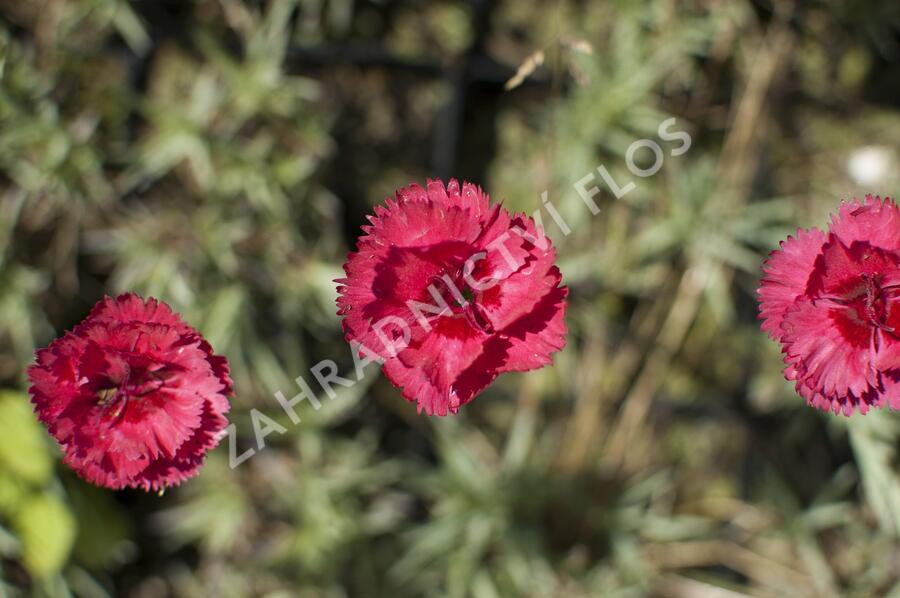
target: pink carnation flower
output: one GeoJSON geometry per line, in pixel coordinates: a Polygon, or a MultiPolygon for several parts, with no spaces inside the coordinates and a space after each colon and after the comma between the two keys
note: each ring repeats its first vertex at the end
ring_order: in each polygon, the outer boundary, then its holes
{"type": "Polygon", "coordinates": [[[785,377],[796,382],[797,392],[815,407],[851,415],[856,409],[865,414],[870,407],[888,406],[900,410],[900,210],[893,199],[867,196],[864,202],[843,203],[827,233],[815,229],[798,231],[797,236],[788,238],[767,260],[759,293],[762,329],[782,345],[786,365],[785,377]]]}
{"type": "Polygon", "coordinates": [[[36,353],[37,361],[28,371],[31,398],[38,416],[64,450],[64,462],[90,483],[114,489],[129,487],[157,490],[179,483],[197,473],[207,452],[218,443],[226,426],[232,383],[226,358],[214,354],[209,344],[164,303],[152,298],[146,301],[133,294],[124,294],[116,298],[103,298],[81,324],[36,353]]]}
{"type": "Polygon", "coordinates": [[[526,215],[513,215],[499,205],[490,206],[489,196],[476,186],[451,180],[446,187],[439,181],[428,181],[427,189],[415,184],[397,191],[395,199],[376,209],[358,242],[358,251],[348,256],[337,302],[346,337],[364,357],[384,362],[384,375],[426,414],[447,415],[473,399],[502,372],[535,370],[552,362],[550,355],[564,347],[566,330],[564,319],[567,291],[555,262],[555,252],[550,242],[526,215]]]}

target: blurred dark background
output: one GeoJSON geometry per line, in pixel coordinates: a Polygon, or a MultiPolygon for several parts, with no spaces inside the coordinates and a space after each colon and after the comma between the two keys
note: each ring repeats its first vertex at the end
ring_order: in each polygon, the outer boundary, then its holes
{"type": "Polygon", "coordinates": [[[897,196],[900,137],[900,4],[887,0],[373,1],[351,0],[0,0],[0,595],[17,596],[757,596],[900,596],[900,417],[885,411],[851,419],[813,411],[783,381],[779,350],[758,328],[754,295],[763,256],[798,227],[822,226],[841,200],[870,193],[897,196]],[[335,279],[369,212],[396,189],[430,176],[475,181],[509,208],[532,213],[545,191],[573,230],[567,237],[544,214],[570,294],[568,347],[543,371],[504,376],[455,418],[424,418],[375,372],[316,411],[304,404],[296,427],[281,413],[272,393],[297,393],[294,380],[323,358],[354,369],[335,311],[335,279]],[[35,350],[77,323],[103,295],[128,289],[168,301],[231,362],[237,390],[232,413],[240,452],[255,445],[249,410],[256,407],[289,429],[238,468],[230,469],[227,440],[211,454],[201,475],[162,496],[93,489],[59,463],[59,453],[29,410],[24,372],[35,350]],[[602,212],[592,218],[573,185],[602,164],[620,182],[634,179],[638,187],[619,201],[607,191],[596,198],[602,212]],[[627,147],[642,137],[659,141],[666,159],[656,176],[637,179],[625,168],[627,147]],[[657,127],[671,117],[693,137],[689,152],[675,157],[657,127]]]}

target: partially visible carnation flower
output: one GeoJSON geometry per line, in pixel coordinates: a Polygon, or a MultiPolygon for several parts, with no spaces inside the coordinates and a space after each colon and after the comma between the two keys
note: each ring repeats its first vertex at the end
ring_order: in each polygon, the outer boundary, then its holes
{"type": "Polygon", "coordinates": [[[511,214],[499,205],[490,205],[488,195],[474,185],[453,180],[445,187],[441,181],[428,181],[426,189],[416,184],[397,191],[396,198],[377,208],[358,243],[358,251],[348,256],[337,302],[347,340],[366,358],[383,361],[385,376],[426,414],[447,415],[473,399],[503,372],[532,370],[551,363],[550,355],[564,347],[566,330],[564,319],[567,291],[555,262],[555,252],[550,242],[526,215],[511,214]]]}
{"type": "Polygon", "coordinates": [[[207,451],[217,445],[227,424],[228,399],[233,387],[226,358],[214,354],[208,342],[165,304],[152,298],[146,301],[134,294],[124,294],[114,299],[107,297],[100,301],[81,324],[36,353],[36,363],[29,368],[30,392],[37,415],[64,450],[64,462],[90,483],[114,489],[129,487],[158,491],[197,474],[207,451]]]}
{"type": "Polygon", "coordinates": [[[892,199],[867,196],[864,202],[843,203],[827,233],[816,229],[802,230],[782,243],[766,262],[759,297],[763,330],[782,345],[786,365],[785,377],[796,382],[797,392],[815,407],[851,415],[855,410],[865,414],[871,406],[900,409],[900,209],[892,199]]]}

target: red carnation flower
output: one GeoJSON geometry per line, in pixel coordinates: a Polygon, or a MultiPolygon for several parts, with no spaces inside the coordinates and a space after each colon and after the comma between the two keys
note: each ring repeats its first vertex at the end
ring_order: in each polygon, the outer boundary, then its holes
{"type": "Polygon", "coordinates": [[[137,487],[156,490],[175,485],[197,473],[207,451],[215,446],[222,437],[233,387],[226,358],[214,354],[209,344],[164,303],[151,298],[146,302],[134,294],[124,294],[116,298],[103,298],[81,324],[36,353],[36,364],[29,367],[30,391],[37,415],[64,450],[64,462],[89,482],[110,488],[137,487]]]}
{"type": "Polygon", "coordinates": [[[365,358],[383,360],[385,374],[408,401],[417,401],[419,411],[443,416],[470,402],[502,372],[532,370],[551,363],[550,355],[564,347],[566,330],[564,321],[567,287],[560,286],[561,276],[551,243],[526,215],[512,215],[499,205],[490,206],[488,195],[476,186],[451,180],[446,187],[439,181],[428,181],[426,190],[415,184],[396,192],[396,199],[376,208],[358,243],[358,252],[349,254],[337,301],[346,337],[365,358]]]}
{"type": "Polygon", "coordinates": [[[856,409],[865,414],[870,407],[888,406],[900,410],[900,210],[893,199],[867,196],[864,202],[843,203],[827,234],[819,230],[799,231],[771,254],[764,267],[765,275],[758,293],[763,330],[782,344],[786,364],[785,377],[796,382],[797,391],[812,406],[849,415],[856,409]]]}

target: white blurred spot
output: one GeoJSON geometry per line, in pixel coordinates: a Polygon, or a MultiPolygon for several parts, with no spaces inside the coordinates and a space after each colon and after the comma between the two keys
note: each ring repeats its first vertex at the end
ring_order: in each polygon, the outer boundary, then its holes
{"type": "Polygon", "coordinates": [[[886,181],[890,172],[894,166],[895,158],[891,149],[884,146],[866,146],[852,152],[847,162],[847,171],[857,184],[868,186],[873,186],[886,181]]]}

